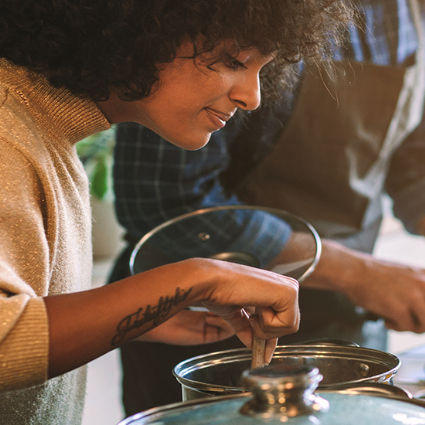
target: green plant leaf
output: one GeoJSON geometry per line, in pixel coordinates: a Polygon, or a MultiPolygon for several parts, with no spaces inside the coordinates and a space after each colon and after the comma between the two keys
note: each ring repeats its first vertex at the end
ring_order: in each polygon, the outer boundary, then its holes
{"type": "Polygon", "coordinates": [[[94,134],[78,142],[76,146],[78,156],[79,156],[89,177],[90,183],[90,190],[92,195],[99,200],[104,200],[109,201],[114,198],[113,189],[112,167],[115,142],[115,127],[113,126],[108,130],[94,134]]]}
{"type": "Polygon", "coordinates": [[[101,159],[95,164],[91,178],[91,190],[93,195],[100,200],[104,198],[108,190],[108,169],[105,156],[102,161],[101,159]]]}

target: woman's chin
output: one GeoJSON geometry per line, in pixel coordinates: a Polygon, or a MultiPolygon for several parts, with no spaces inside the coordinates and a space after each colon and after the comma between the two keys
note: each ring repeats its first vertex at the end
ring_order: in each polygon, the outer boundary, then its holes
{"type": "Polygon", "coordinates": [[[174,138],[164,138],[171,143],[181,148],[188,150],[197,150],[207,145],[211,137],[211,133],[207,133],[200,135],[194,135],[190,137],[174,138]]]}

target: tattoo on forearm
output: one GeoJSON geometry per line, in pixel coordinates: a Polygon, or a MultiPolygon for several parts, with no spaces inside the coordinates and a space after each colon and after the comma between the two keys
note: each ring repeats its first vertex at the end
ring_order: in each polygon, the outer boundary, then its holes
{"type": "Polygon", "coordinates": [[[172,307],[176,306],[186,300],[192,289],[191,287],[188,291],[181,290],[180,288],[176,288],[175,295],[171,297],[168,296],[160,298],[156,306],[147,305],[145,309],[139,308],[136,312],[125,317],[118,323],[117,329],[117,333],[113,338],[111,342],[113,346],[119,344],[131,330],[139,328],[151,321],[154,327],[158,325],[161,319],[165,318],[170,314],[172,307]]]}

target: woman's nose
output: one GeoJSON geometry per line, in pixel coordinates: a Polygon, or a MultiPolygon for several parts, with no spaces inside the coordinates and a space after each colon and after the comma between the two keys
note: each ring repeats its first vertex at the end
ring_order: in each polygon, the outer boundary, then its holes
{"type": "Polygon", "coordinates": [[[261,101],[261,93],[259,75],[257,74],[256,76],[246,77],[238,80],[233,87],[230,93],[231,100],[235,103],[238,108],[246,110],[253,110],[257,109],[260,105],[261,101]]]}

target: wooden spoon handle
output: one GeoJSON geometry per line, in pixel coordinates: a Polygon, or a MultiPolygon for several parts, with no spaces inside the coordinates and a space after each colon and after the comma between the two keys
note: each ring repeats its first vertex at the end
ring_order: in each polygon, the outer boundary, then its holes
{"type": "Polygon", "coordinates": [[[252,349],[252,357],[251,368],[256,368],[264,366],[266,364],[265,359],[265,350],[266,340],[260,339],[254,335],[252,349]]]}

